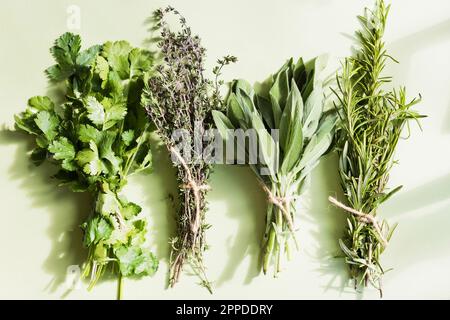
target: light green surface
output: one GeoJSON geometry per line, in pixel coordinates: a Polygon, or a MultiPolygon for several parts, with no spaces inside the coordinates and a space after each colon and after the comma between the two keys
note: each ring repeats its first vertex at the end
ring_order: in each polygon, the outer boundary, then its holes
{"type": "MultiPolygon", "coordinates": [[[[82,263],[86,253],[81,246],[81,233],[78,226],[90,209],[88,197],[56,187],[49,177],[54,170],[50,165],[33,168],[25,154],[32,142],[9,131],[13,124],[13,115],[23,110],[29,96],[47,93],[47,83],[43,70],[53,63],[48,50],[55,38],[66,31],[67,7],[76,3],[81,9],[81,26],[80,33],[86,46],[108,40],[127,39],[134,45],[140,45],[146,36],[144,22],[152,10],[167,2],[159,1],[50,1],[5,0],[0,4],[0,121],[1,231],[0,298],[25,298],[114,299],[116,290],[116,281],[103,281],[89,294],[84,288],[67,293],[64,282],[67,266],[82,263]]],[[[153,230],[151,238],[156,252],[163,262],[155,277],[137,281],[126,280],[124,287],[124,298],[152,299],[157,298],[289,298],[360,298],[347,284],[345,265],[342,260],[333,258],[338,251],[337,240],[344,230],[345,214],[330,207],[326,199],[329,194],[340,196],[334,155],[329,155],[314,172],[310,189],[302,198],[297,221],[301,251],[286,266],[278,279],[258,274],[259,246],[264,224],[265,197],[248,168],[233,166],[217,166],[212,176],[208,220],[213,226],[206,234],[211,248],[206,255],[206,265],[216,288],[213,297],[196,284],[196,278],[184,275],[175,289],[165,289],[169,247],[168,238],[174,234],[173,210],[167,195],[176,189],[173,169],[169,165],[167,155],[161,146],[155,148],[155,173],[149,176],[140,176],[130,181],[127,194],[130,199],[143,205],[153,230]]],[[[421,92],[425,99],[419,108],[430,117],[423,121],[423,133],[413,126],[411,139],[400,143],[397,156],[401,163],[392,171],[391,186],[403,184],[405,188],[384,206],[380,213],[399,226],[384,256],[384,266],[395,268],[384,277],[385,298],[450,298],[450,153],[448,149],[450,137],[450,3],[446,0],[397,0],[393,6],[386,36],[388,50],[402,62],[388,69],[398,84],[405,84],[412,95],[421,92]]],[[[346,36],[358,26],[355,17],[369,1],[350,0],[218,1],[180,1],[170,2],[185,15],[195,32],[199,34],[208,50],[208,66],[212,67],[216,59],[225,54],[237,55],[240,62],[224,71],[225,80],[240,77],[253,81],[263,79],[278,68],[287,57],[301,55],[309,57],[325,52],[330,52],[334,64],[349,52],[350,41],[346,36]]],[[[377,291],[368,289],[364,298],[377,298],[377,291]]]]}

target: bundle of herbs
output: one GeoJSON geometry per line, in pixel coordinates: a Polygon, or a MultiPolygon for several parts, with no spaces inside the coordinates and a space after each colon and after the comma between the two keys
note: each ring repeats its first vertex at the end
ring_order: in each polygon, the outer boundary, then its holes
{"type": "Polygon", "coordinates": [[[88,248],[88,256],[84,266],[83,277],[90,277],[90,289],[108,268],[119,276],[118,294],[120,298],[122,277],[137,277],[154,274],[159,263],[148,247],[146,222],[139,214],[141,210],[140,206],[127,200],[121,191],[130,175],[151,168],[151,158],[147,117],[140,105],[140,98],[143,87],[143,74],[153,67],[153,55],[149,52],[131,47],[126,41],[108,42],[81,51],[81,38],[77,35],[66,33],[57,39],[50,51],[57,63],[45,71],[53,83],[63,83],[66,92],[62,103],[55,104],[48,96],[37,96],[29,99],[27,110],[15,117],[17,127],[36,137],[36,147],[31,154],[32,160],[37,166],[47,160],[59,167],[59,171],[53,176],[63,185],[70,187],[74,192],[90,192],[95,200],[92,212],[82,227],[84,234],[83,244],[88,248]]]}
{"type": "Polygon", "coordinates": [[[237,59],[230,56],[225,57],[214,70],[216,81],[208,80],[204,74],[205,49],[201,45],[200,38],[192,33],[185,20],[174,8],[168,7],[154,11],[154,21],[162,36],[158,44],[162,55],[163,61],[145,82],[146,86],[142,99],[142,103],[171,155],[172,160],[177,170],[180,205],[178,211],[178,226],[177,235],[172,241],[172,250],[170,264],[169,285],[173,287],[178,280],[185,264],[189,264],[192,270],[200,279],[202,285],[212,293],[211,284],[207,277],[202,255],[207,248],[205,241],[205,230],[209,227],[204,220],[207,207],[205,196],[208,189],[207,181],[210,173],[211,163],[202,157],[203,151],[210,143],[206,133],[213,125],[211,110],[223,108],[219,93],[220,83],[217,79],[223,66],[237,59]],[[180,30],[176,32],[171,31],[166,19],[172,13],[179,18],[180,30]]]}
{"type": "Polygon", "coordinates": [[[377,0],[375,10],[366,9],[365,15],[358,18],[363,28],[355,33],[358,44],[354,55],[346,59],[343,63],[341,72],[337,79],[338,87],[335,93],[338,99],[336,105],[340,119],[339,129],[337,133],[339,144],[339,169],[342,187],[349,206],[343,204],[334,198],[330,197],[331,202],[348,213],[348,227],[346,237],[339,242],[350,269],[350,275],[355,281],[355,287],[369,283],[378,288],[382,296],[381,277],[385,272],[380,263],[380,256],[387,246],[395,227],[390,227],[386,221],[379,222],[376,217],[378,207],[402,187],[398,187],[388,192],[387,185],[390,170],[394,164],[393,155],[403,129],[409,120],[416,120],[422,116],[410,109],[421,99],[407,101],[405,88],[385,91],[384,86],[391,81],[391,77],[381,76],[388,59],[396,61],[387,54],[383,39],[389,8],[382,0],[377,0]]]}
{"type": "Polygon", "coordinates": [[[277,72],[266,81],[253,87],[244,80],[233,81],[228,99],[226,115],[221,112],[213,112],[215,122],[223,138],[228,142],[237,143],[238,150],[236,160],[242,162],[242,152],[247,158],[247,162],[255,173],[268,196],[268,203],[265,232],[263,242],[263,272],[267,272],[270,265],[273,261],[275,276],[281,270],[282,258],[285,253],[290,259],[292,240],[298,250],[298,244],[295,236],[296,228],[294,224],[296,201],[307,185],[309,175],[320,159],[330,149],[333,139],[336,116],[333,108],[327,110],[325,103],[324,85],[325,80],[320,76],[326,65],[325,55],[306,62],[301,58],[295,64],[292,58],[277,72]],[[243,137],[238,136],[239,131],[248,137],[248,144],[243,137]]]}

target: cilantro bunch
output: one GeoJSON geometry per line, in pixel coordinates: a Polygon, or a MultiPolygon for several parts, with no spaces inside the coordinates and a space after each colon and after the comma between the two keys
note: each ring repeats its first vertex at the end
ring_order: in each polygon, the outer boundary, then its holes
{"type": "Polygon", "coordinates": [[[65,32],[50,50],[57,63],[45,71],[52,82],[63,83],[66,91],[63,103],[56,104],[48,96],[37,96],[29,99],[27,109],[15,117],[17,127],[36,137],[36,147],[31,154],[32,160],[37,166],[47,160],[59,167],[59,171],[54,175],[61,185],[69,186],[74,192],[90,192],[95,200],[91,215],[81,227],[84,231],[83,243],[89,249],[88,258],[84,265],[84,277],[90,276],[90,289],[109,267],[121,277],[152,275],[157,269],[159,263],[146,244],[147,229],[145,220],[139,215],[141,207],[125,198],[120,192],[131,174],[150,169],[151,159],[148,122],[144,111],[140,105],[140,98],[143,87],[143,74],[152,69],[154,58],[150,52],[132,47],[126,41],[108,42],[102,45],[96,45],[82,51],[80,36],[65,32]]]}

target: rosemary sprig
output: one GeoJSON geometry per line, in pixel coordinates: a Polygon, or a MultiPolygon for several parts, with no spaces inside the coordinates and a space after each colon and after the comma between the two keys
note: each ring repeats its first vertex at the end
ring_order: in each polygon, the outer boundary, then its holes
{"type": "Polygon", "coordinates": [[[356,34],[358,46],[354,55],[345,59],[342,65],[342,71],[337,77],[337,90],[333,90],[337,98],[336,106],[340,119],[338,134],[339,169],[341,182],[349,207],[330,197],[331,202],[349,213],[347,234],[344,239],[339,242],[350,269],[350,275],[355,281],[355,288],[370,283],[377,288],[382,296],[381,277],[385,272],[380,262],[380,257],[392,235],[396,226],[390,227],[385,220],[378,222],[376,218],[378,206],[402,188],[398,187],[389,192],[386,192],[389,172],[395,162],[393,156],[402,131],[408,120],[424,117],[411,110],[412,106],[419,102],[420,98],[407,102],[405,87],[398,90],[384,91],[383,86],[391,81],[390,77],[381,76],[388,60],[396,61],[387,54],[383,40],[386,22],[390,6],[386,6],[383,0],[377,0],[375,10],[365,9],[365,15],[358,17],[362,27],[356,34]]]}

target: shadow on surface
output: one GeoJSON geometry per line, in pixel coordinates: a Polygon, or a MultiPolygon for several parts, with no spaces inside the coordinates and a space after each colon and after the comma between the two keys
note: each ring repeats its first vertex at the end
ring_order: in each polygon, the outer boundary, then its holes
{"type": "Polygon", "coordinates": [[[346,214],[329,203],[328,196],[333,196],[339,199],[344,199],[344,195],[341,191],[337,162],[338,156],[333,153],[326,156],[316,170],[312,171],[311,182],[308,194],[310,199],[305,200],[307,206],[309,206],[309,210],[305,210],[307,219],[313,222],[316,227],[311,233],[316,244],[312,252],[307,250],[312,257],[320,262],[319,273],[324,277],[330,278],[323,290],[336,290],[342,293],[346,287],[348,282],[348,275],[346,266],[344,260],[340,258],[341,252],[338,241],[344,234],[346,226],[346,214]]]}
{"type": "MultiPolygon", "coordinates": [[[[4,129],[0,130],[0,144],[14,144],[18,146],[16,154],[12,156],[15,160],[13,166],[8,168],[11,179],[20,181],[20,186],[26,198],[31,200],[32,207],[45,208],[48,212],[51,221],[47,231],[48,237],[52,244],[51,250],[42,267],[45,271],[54,277],[44,289],[54,293],[64,281],[68,267],[72,265],[81,265],[85,259],[86,251],[82,245],[82,233],[79,227],[91,210],[91,201],[87,194],[76,194],[64,188],[58,188],[56,182],[51,180],[51,176],[56,172],[56,168],[47,163],[39,167],[34,166],[30,161],[28,153],[34,145],[33,138],[20,132],[4,129]],[[67,203],[73,203],[73,205],[67,207],[67,203]]],[[[30,216],[35,213],[29,212],[30,216]]]]}
{"type": "Polygon", "coordinates": [[[450,233],[448,233],[448,227],[450,224],[450,205],[448,201],[450,198],[450,172],[440,177],[415,188],[410,190],[401,191],[391,199],[384,209],[390,217],[393,216],[398,218],[399,225],[393,236],[392,249],[387,251],[397,252],[401,252],[402,259],[397,263],[397,258],[391,258],[391,260],[396,261],[394,268],[403,269],[418,260],[423,260],[431,258],[437,255],[445,255],[449,254],[450,247],[447,245],[450,241],[450,233]],[[444,203],[436,209],[428,207],[434,205],[444,203]]]}
{"type": "MultiPolygon", "coordinates": [[[[153,159],[153,170],[151,174],[145,175],[143,174],[135,177],[132,181],[139,184],[145,191],[146,196],[141,204],[150,209],[149,218],[151,245],[158,259],[169,263],[171,248],[170,241],[176,234],[176,209],[178,201],[178,192],[176,174],[176,170],[172,165],[168,152],[164,145],[153,135],[151,144],[153,159]]],[[[167,278],[170,273],[167,272],[167,278]]]]}
{"type": "Polygon", "coordinates": [[[390,217],[402,214],[406,214],[409,212],[425,208],[426,206],[450,199],[450,172],[432,181],[410,190],[401,190],[389,200],[391,202],[386,207],[386,211],[388,211],[390,217]]]}
{"type": "MultiPolygon", "coordinates": [[[[386,73],[392,75],[395,83],[402,84],[403,80],[408,78],[412,67],[412,59],[415,53],[423,49],[427,49],[436,44],[439,44],[446,40],[450,39],[450,19],[425,29],[399,39],[391,43],[387,44],[387,49],[399,62],[398,64],[389,62],[386,73]]],[[[447,108],[446,115],[443,120],[442,129],[444,133],[450,133],[450,109],[448,109],[449,102],[448,100],[443,108],[447,108]]],[[[419,106],[418,110],[425,113],[427,112],[419,106]]],[[[424,96],[424,100],[428,97],[424,96]]]]}
{"type": "MultiPolygon", "coordinates": [[[[212,190],[209,197],[210,201],[222,201],[226,203],[226,213],[231,219],[236,220],[237,230],[233,230],[234,239],[232,235],[227,243],[226,253],[227,255],[226,263],[221,274],[217,280],[217,286],[220,286],[227,281],[232,279],[239,267],[246,257],[250,257],[250,264],[244,281],[245,285],[251,283],[252,279],[260,274],[261,266],[260,260],[261,256],[261,243],[264,231],[266,211],[266,199],[262,190],[258,192],[261,188],[256,179],[253,172],[249,168],[241,166],[232,166],[216,165],[211,181],[212,190]]],[[[213,228],[218,228],[221,226],[213,226],[213,228]]]]}
{"type": "Polygon", "coordinates": [[[442,127],[443,127],[443,132],[446,133],[450,133],[450,101],[447,107],[447,111],[445,116],[444,119],[442,127]]]}
{"type": "Polygon", "coordinates": [[[410,215],[406,216],[400,221],[397,229],[393,236],[391,247],[387,250],[386,255],[392,265],[386,267],[393,267],[393,272],[400,272],[407,269],[419,261],[424,261],[436,259],[448,256],[450,253],[450,234],[447,229],[450,224],[450,203],[448,202],[436,209],[427,210],[426,208],[419,209],[420,215],[410,215]],[[402,253],[399,257],[392,255],[402,253]]]}
{"type": "Polygon", "coordinates": [[[441,23],[401,38],[387,45],[388,50],[393,53],[392,54],[400,63],[395,65],[395,72],[401,79],[407,77],[411,66],[411,59],[414,53],[419,50],[435,43],[439,43],[443,41],[443,39],[450,38],[450,19],[441,23]]]}

